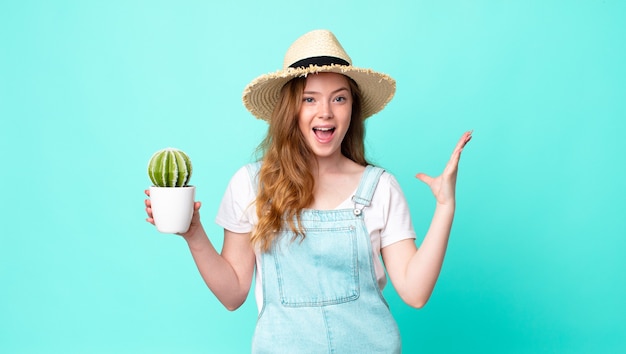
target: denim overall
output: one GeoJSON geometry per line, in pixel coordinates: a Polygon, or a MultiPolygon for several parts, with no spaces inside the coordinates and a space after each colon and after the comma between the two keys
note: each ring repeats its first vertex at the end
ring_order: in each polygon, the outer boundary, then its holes
{"type": "MultiPolygon", "coordinates": [[[[370,237],[363,219],[383,169],[367,165],[353,200],[355,209],[329,210],[304,210],[301,215],[301,224],[307,237],[294,239],[292,231],[283,231],[271,249],[261,255],[263,303],[259,316],[252,345],[252,353],[401,353],[401,344],[399,330],[380,291],[375,275],[370,237]]],[[[253,181],[257,180],[257,170],[260,164],[250,164],[248,169],[253,181]]]]}

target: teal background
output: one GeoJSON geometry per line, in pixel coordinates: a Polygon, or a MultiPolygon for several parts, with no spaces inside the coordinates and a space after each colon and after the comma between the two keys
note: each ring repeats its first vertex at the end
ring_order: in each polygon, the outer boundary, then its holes
{"type": "Polygon", "coordinates": [[[370,159],[395,174],[407,195],[418,235],[425,235],[435,203],[427,187],[412,177],[419,171],[438,175],[463,131],[474,128],[474,137],[462,156],[458,185],[458,208],[446,262],[433,296],[425,309],[415,310],[402,303],[390,286],[384,290],[402,331],[405,353],[626,353],[626,248],[624,122],[626,115],[626,3],[621,1],[357,1],[300,3],[291,1],[0,1],[0,183],[4,187],[0,198],[0,353],[248,353],[257,311],[252,295],[238,311],[227,312],[202,283],[182,238],[159,233],[145,221],[143,190],[149,186],[146,165],[153,151],[172,145],[191,155],[203,221],[214,243],[221,248],[221,230],[212,222],[228,180],[238,167],[252,159],[266,126],[246,112],[240,99],[243,87],[257,75],[280,69],[285,50],[296,37],[315,28],[333,29],[357,66],[374,68],[397,78],[398,93],[387,109],[368,121],[367,147],[370,159]]]}

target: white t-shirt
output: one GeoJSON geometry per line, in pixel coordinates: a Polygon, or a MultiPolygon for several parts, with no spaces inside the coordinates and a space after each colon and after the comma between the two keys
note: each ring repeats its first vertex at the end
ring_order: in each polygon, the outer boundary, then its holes
{"type": "MultiPolygon", "coordinates": [[[[406,239],[415,239],[416,237],[405,197],[396,179],[391,174],[384,172],[381,176],[372,199],[371,205],[364,210],[364,221],[371,238],[375,274],[381,291],[386,284],[386,277],[381,258],[381,249],[396,242],[406,239]]],[[[256,196],[254,191],[253,182],[250,178],[247,168],[244,166],[237,171],[232,178],[225,192],[216,217],[216,223],[226,229],[236,233],[250,233],[258,220],[254,203],[256,196]]],[[[261,255],[257,249],[256,254],[256,269],[255,296],[260,310],[262,301],[262,292],[261,255]]],[[[335,209],[353,209],[354,205],[350,197],[335,209]]]]}

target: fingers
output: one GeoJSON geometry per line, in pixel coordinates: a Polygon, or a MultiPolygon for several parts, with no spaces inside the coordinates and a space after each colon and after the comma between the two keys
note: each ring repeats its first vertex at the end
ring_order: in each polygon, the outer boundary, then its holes
{"type": "MultiPolygon", "coordinates": [[[[465,132],[461,137],[457,143],[447,164],[446,165],[442,174],[444,176],[454,176],[456,172],[460,158],[461,153],[463,149],[466,145],[472,138],[473,130],[465,132]]],[[[418,173],[415,177],[419,179],[430,186],[434,178],[427,175],[423,173],[418,173]]]]}
{"type": "MultiPolygon", "coordinates": [[[[148,219],[145,219],[149,222],[153,224],[154,224],[152,217],[151,203],[150,199],[145,199],[144,202],[146,207],[145,210],[148,215],[148,219]]],[[[144,192],[149,198],[150,194],[149,190],[144,190],[144,192]]]]}
{"type": "Polygon", "coordinates": [[[459,151],[459,155],[460,153],[466,145],[472,138],[473,130],[471,130],[469,131],[464,133],[460,140],[458,145],[460,145],[459,151]]]}
{"type": "Polygon", "coordinates": [[[469,140],[471,140],[473,132],[473,129],[464,133],[461,139],[461,140],[465,140],[464,141],[463,147],[469,140]]]}
{"type": "Polygon", "coordinates": [[[459,140],[455,148],[454,153],[456,153],[460,154],[460,153],[468,142],[471,140],[472,136],[473,130],[472,130],[465,132],[459,140]]]}
{"type": "Polygon", "coordinates": [[[464,133],[459,140],[456,146],[444,171],[452,172],[456,170],[458,166],[458,164],[462,150],[471,139],[472,137],[473,129],[464,133]]]}
{"type": "Polygon", "coordinates": [[[421,181],[425,183],[430,186],[431,185],[434,178],[431,177],[423,173],[417,173],[415,177],[421,181]]]}
{"type": "MultiPolygon", "coordinates": [[[[152,224],[155,225],[152,210],[151,200],[149,199],[145,199],[144,202],[145,206],[145,210],[148,217],[146,219],[147,222],[152,224]]],[[[198,212],[201,207],[201,202],[194,202],[194,213],[198,212]]],[[[144,190],[144,192],[149,198],[150,194],[150,190],[144,190]]]]}
{"type": "Polygon", "coordinates": [[[146,207],[145,210],[148,216],[146,219],[146,221],[154,225],[154,220],[151,207],[146,207]]]}
{"type": "MultiPolygon", "coordinates": [[[[145,208],[146,213],[148,216],[146,219],[146,221],[154,225],[154,220],[152,212],[151,204],[149,199],[146,199],[145,202],[146,207],[145,208]]],[[[201,207],[201,202],[195,202],[194,205],[194,213],[198,212],[201,207]]]]}
{"type": "Polygon", "coordinates": [[[146,207],[145,208],[146,213],[148,216],[146,219],[146,221],[154,225],[154,221],[152,213],[151,202],[149,199],[145,199],[144,202],[146,207]]]}

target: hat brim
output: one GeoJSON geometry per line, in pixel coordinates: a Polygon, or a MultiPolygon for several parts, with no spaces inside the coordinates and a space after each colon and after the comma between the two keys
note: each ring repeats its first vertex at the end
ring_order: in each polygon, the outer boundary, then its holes
{"type": "Polygon", "coordinates": [[[377,113],[385,107],[395,94],[396,84],[394,79],[387,75],[373,70],[341,65],[328,65],[326,66],[311,66],[303,68],[291,68],[263,75],[253,80],[244,90],[242,99],[246,108],[257,118],[270,121],[273,110],[279,99],[281,89],[286,83],[294,78],[322,72],[332,72],[346,75],[356,82],[362,94],[362,112],[363,120],[377,113]]]}

